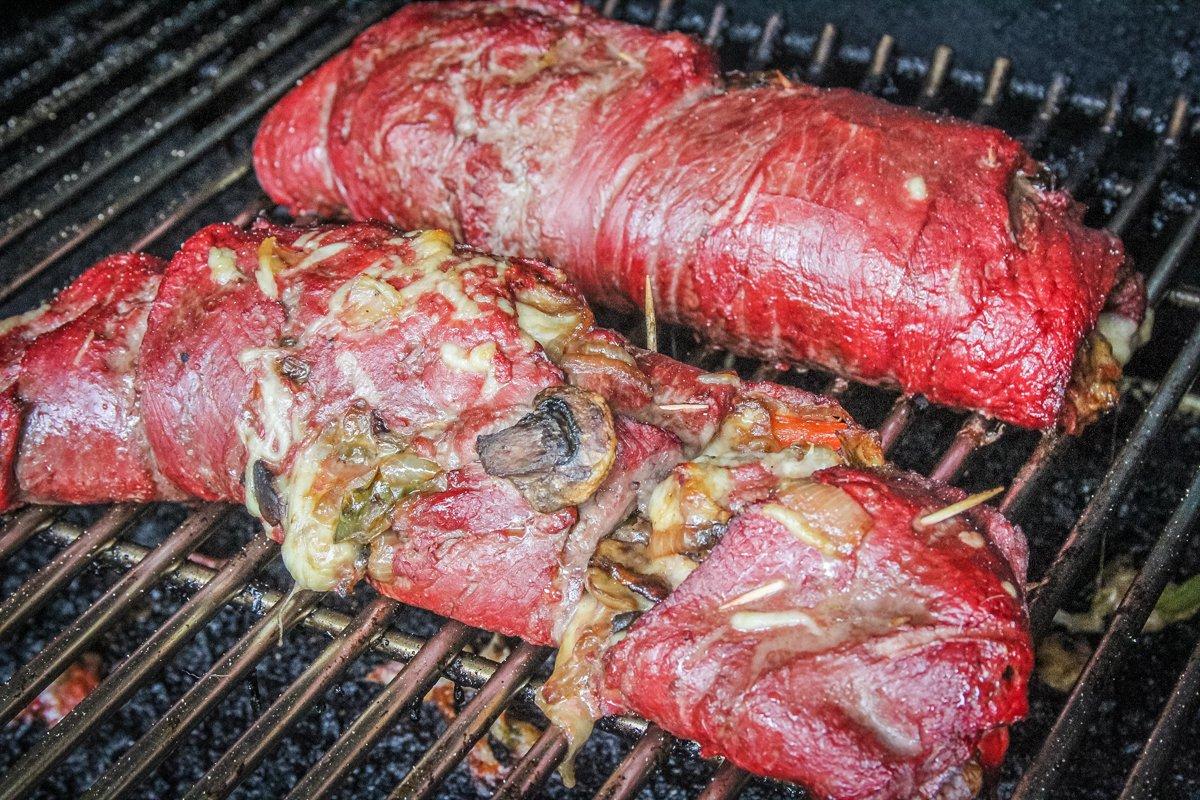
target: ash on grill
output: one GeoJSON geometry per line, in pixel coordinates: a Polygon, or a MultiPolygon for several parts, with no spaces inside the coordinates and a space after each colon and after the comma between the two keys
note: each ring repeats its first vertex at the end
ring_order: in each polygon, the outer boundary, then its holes
{"type": "MultiPolygon", "coordinates": [[[[1017,726],[999,789],[1005,797],[1182,797],[1200,794],[1200,726],[1194,716],[1200,682],[1200,622],[1194,618],[1136,637],[1165,583],[1200,573],[1200,542],[1191,541],[1200,491],[1181,502],[1200,462],[1200,421],[1187,391],[1200,365],[1200,291],[1180,281],[1200,226],[1200,164],[1186,95],[1164,108],[1135,107],[1128,83],[1118,82],[1105,97],[1074,96],[1064,75],[1042,83],[1013,79],[1014,65],[1001,57],[982,73],[953,69],[954,52],[940,47],[925,58],[897,57],[898,42],[787,24],[782,14],[744,20],[732,4],[695,10],[608,0],[605,11],[640,23],[684,29],[719,45],[727,67],[796,71],[806,81],[850,86],[1000,126],[1020,136],[1092,210],[1090,222],[1120,233],[1148,280],[1157,315],[1155,335],[1131,365],[1131,389],[1122,408],[1074,442],[1043,439],[829,378],[730,360],[741,372],[834,392],[863,423],[881,426],[893,460],[973,489],[1011,485],[1002,505],[1030,534],[1035,633],[1053,632],[1056,609],[1086,610],[1102,563],[1122,557],[1142,569],[1105,634],[1069,634],[1096,655],[1070,696],[1035,681],[1030,719],[1017,726]]],[[[163,505],[144,509],[27,509],[1,527],[0,716],[10,721],[68,664],[95,652],[107,678],[48,738],[42,721],[23,719],[2,729],[0,797],[40,796],[176,796],[197,789],[241,796],[476,796],[480,790],[461,759],[500,709],[545,726],[528,700],[547,667],[544,651],[518,645],[503,666],[459,651],[488,637],[422,612],[377,601],[367,588],[346,599],[289,593],[286,577],[244,513],[163,505]],[[468,736],[443,737],[448,716],[420,700],[442,671],[465,690],[452,723],[468,736]],[[366,678],[380,663],[413,661],[385,688],[366,678]],[[169,734],[179,708],[195,711],[177,738],[169,734]]],[[[249,139],[262,112],[301,76],[395,4],[198,0],[182,5],[76,0],[0,46],[0,109],[11,116],[0,131],[0,314],[27,310],[103,253],[130,248],[168,253],[186,232],[218,218],[248,220],[262,207],[249,167],[249,139]]],[[[580,788],[609,797],[651,796],[786,796],[796,791],[698,760],[692,748],[633,718],[607,720],[577,758],[580,788]]],[[[548,733],[518,763],[501,792],[541,785],[550,797],[568,794],[550,773],[562,755],[561,740],[548,733]]],[[[712,367],[725,359],[674,328],[657,335],[670,354],[712,367]]],[[[607,320],[634,329],[640,319],[607,320]]]]}

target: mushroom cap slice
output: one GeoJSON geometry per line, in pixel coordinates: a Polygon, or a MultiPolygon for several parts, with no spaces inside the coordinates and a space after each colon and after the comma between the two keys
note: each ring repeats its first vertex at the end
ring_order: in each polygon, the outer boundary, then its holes
{"type": "Polygon", "coordinates": [[[549,513],[584,502],[592,495],[607,475],[615,460],[617,440],[612,412],[603,398],[596,393],[567,385],[543,390],[535,400],[534,409],[508,428],[477,437],[476,451],[486,472],[490,475],[509,479],[538,512],[549,513]]]}

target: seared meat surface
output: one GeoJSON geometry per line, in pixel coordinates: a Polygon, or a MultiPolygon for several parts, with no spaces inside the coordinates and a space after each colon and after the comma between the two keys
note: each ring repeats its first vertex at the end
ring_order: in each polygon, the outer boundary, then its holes
{"type": "Polygon", "coordinates": [[[375,26],[306,79],[268,114],[255,142],[256,173],[273,198],[294,210],[387,220],[405,227],[439,225],[488,250],[544,260],[566,270],[592,302],[620,308],[640,307],[648,280],[660,315],[741,354],[815,364],[864,382],[882,384],[1027,427],[1077,429],[1114,402],[1120,369],[1134,343],[1144,301],[1140,278],[1126,269],[1121,244],[1111,235],[1082,226],[1082,209],[1065,193],[1043,186],[1039,166],[1017,142],[998,130],[895,106],[855,92],[796,85],[780,77],[728,83],[716,69],[713,52],[686,37],[607,20],[585,6],[558,0],[415,3],[375,26]]]}
{"type": "Polygon", "coordinates": [[[1032,660],[1014,576],[1024,573],[1022,536],[994,513],[976,512],[924,527],[918,518],[962,497],[909,476],[838,468],[820,471],[802,493],[783,491],[738,515],[708,558],[678,589],[641,617],[603,658],[604,708],[611,711],[632,709],[676,734],[700,742],[703,752],[725,754],[741,767],[804,784],[819,796],[840,798],[974,796],[985,768],[997,766],[1008,738],[996,721],[1024,716],[1032,660]],[[804,535],[805,525],[819,530],[811,501],[821,496],[827,510],[846,503],[859,506],[858,539],[842,552],[824,553],[804,535]],[[1013,553],[1002,548],[1020,542],[1013,553]]]}

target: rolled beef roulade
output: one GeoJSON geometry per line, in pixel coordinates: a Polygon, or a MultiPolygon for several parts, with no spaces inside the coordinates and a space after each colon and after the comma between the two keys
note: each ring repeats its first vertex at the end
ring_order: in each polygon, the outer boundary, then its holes
{"type": "Polygon", "coordinates": [[[797,389],[704,371],[632,346],[620,335],[596,326],[590,310],[562,273],[537,262],[499,258],[456,244],[444,230],[405,233],[378,223],[302,228],[259,222],[247,230],[219,223],[190,237],[168,264],[136,253],[105,259],[40,310],[5,322],[0,337],[0,485],[5,505],[195,499],[244,503],[280,543],[284,562],[300,588],[345,591],[362,579],[390,597],[478,626],[561,649],[540,702],[578,746],[601,714],[633,710],[754,771],[802,782],[823,797],[966,796],[975,774],[1003,753],[1005,727],[1022,715],[1031,658],[1022,594],[1024,539],[996,515],[947,509],[962,496],[884,466],[876,436],[854,423],[836,402],[797,389]],[[777,690],[802,680],[803,691],[783,697],[777,690]]]}
{"type": "Polygon", "coordinates": [[[269,195],[292,210],[444,228],[489,251],[540,259],[565,270],[593,303],[619,308],[640,307],[649,281],[659,315],[740,354],[807,364],[1026,427],[1077,430],[1116,401],[1120,368],[1137,342],[1145,295],[1115,236],[1082,225],[1082,208],[1065,193],[1051,189],[1039,164],[1013,139],[998,130],[898,106],[860,93],[795,84],[779,75],[728,81],[716,70],[714,53],[688,37],[608,20],[582,4],[551,0],[413,3],[367,31],[279,102],[263,121],[255,145],[256,173],[269,195]]]}

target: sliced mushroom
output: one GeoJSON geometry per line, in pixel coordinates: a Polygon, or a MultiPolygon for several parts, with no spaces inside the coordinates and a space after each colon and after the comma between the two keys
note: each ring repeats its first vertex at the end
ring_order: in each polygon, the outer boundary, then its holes
{"type": "Polygon", "coordinates": [[[284,511],[282,500],[279,496],[274,485],[274,477],[267,465],[262,459],[257,459],[254,464],[252,470],[253,489],[259,510],[260,517],[271,526],[279,526],[282,520],[284,511]]]}
{"type": "Polygon", "coordinates": [[[547,513],[581,503],[590,497],[606,476],[616,457],[616,436],[611,410],[599,395],[570,385],[546,390],[537,396],[534,410],[506,429],[479,437],[475,448],[487,474],[509,479],[537,511],[547,513]]]}

